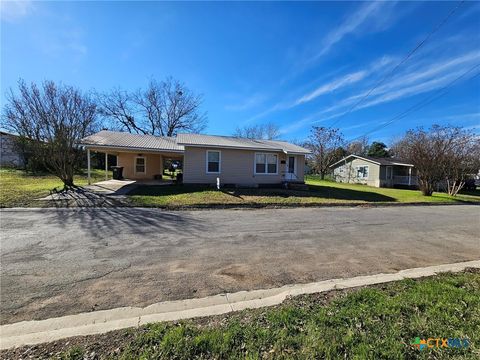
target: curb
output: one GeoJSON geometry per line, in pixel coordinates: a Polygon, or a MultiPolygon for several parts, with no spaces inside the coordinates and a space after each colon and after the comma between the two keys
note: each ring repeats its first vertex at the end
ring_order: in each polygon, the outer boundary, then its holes
{"type": "Polygon", "coordinates": [[[27,345],[31,345],[48,342],[70,337],[98,334],[129,327],[137,327],[151,322],[172,321],[191,318],[218,315],[250,308],[256,308],[277,305],[283,302],[287,297],[328,291],[383,283],[410,278],[417,278],[429,276],[444,272],[459,272],[469,268],[480,268],[480,260],[402,270],[396,273],[361,276],[345,279],[341,278],[305,284],[288,285],[278,288],[221,294],[202,298],[162,302],[150,305],[144,308],[132,307],[125,307],[66,316],[36,321],[26,321],[0,326],[0,350],[27,345]]]}
{"type": "Polygon", "coordinates": [[[419,202],[391,203],[386,202],[344,203],[314,203],[270,204],[258,204],[254,203],[250,204],[217,204],[195,205],[176,206],[162,205],[149,205],[136,206],[129,204],[114,206],[66,206],[62,207],[58,206],[34,207],[0,207],[0,211],[21,211],[38,210],[95,209],[156,209],[170,211],[190,211],[213,210],[234,210],[277,209],[322,208],[371,208],[394,207],[413,207],[458,206],[480,206],[480,202],[470,201],[465,201],[456,203],[446,202],[441,202],[423,203],[419,202]]]}

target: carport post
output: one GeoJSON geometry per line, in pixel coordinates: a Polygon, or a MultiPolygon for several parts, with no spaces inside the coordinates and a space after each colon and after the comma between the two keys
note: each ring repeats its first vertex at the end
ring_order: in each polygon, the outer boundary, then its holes
{"type": "Polygon", "coordinates": [[[87,148],[87,175],[88,183],[90,186],[91,182],[91,163],[90,154],[90,150],[91,149],[87,148]]]}
{"type": "Polygon", "coordinates": [[[109,153],[105,152],[105,179],[107,182],[108,178],[108,154],[109,153]]]}
{"type": "Polygon", "coordinates": [[[409,186],[411,186],[411,177],[412,169],[413,168],[409,167],[408,183],[409,186]]]}

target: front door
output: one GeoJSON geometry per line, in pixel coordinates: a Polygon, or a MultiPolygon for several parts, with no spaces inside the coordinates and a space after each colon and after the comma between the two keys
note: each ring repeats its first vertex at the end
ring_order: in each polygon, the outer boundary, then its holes
{"type": "Polygon", "coordinates": [[[288,156],[287,163],[287,179],[290,180],[294,180],[295,176],[295,158],[296,160],[295,156],[288,156]]]}
{"type": "Polygon", "coordinates": [[[392,166],[387,166],[386,169],[386,177],[388,186],[393,186],[393,170],[392,166]]]}

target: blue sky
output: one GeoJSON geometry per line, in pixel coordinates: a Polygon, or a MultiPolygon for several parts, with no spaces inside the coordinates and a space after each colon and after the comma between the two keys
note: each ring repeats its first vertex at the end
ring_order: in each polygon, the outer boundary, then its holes
{"type": "MultiPolygon", "coordinates": [[[[419,50],[357,108],[345,115],[347,111],[387,74],[456,6],[458,2],[229,2],[196,3],[122,2],[1,2],[1,100],[4,104],[6,89],[15,86],[18,78],[37,82],[48,79],[75,85],[83,89],[108,90],[117,86],[133,90],[146,85],[150,78],[162,79],[170,75],[184,82],[193,90],[204,95],[203,110],[208,112],[208,133],[229,135],[239,126],[271,122],[279,124],[284,140],[301,140],[308,136],[311,126],[339,126],[348,139],[364,134],[435,92],[480,62],[480,3],[465,2],[444,26],[419,50]]],[[[405,118],[369,135],[370,140],[390,142],[409,128],[435,123],[460,125],[480,131],[480,77],[470,78],[480,71],[476,68],[455,84],[447,95],[405,118]]]]}

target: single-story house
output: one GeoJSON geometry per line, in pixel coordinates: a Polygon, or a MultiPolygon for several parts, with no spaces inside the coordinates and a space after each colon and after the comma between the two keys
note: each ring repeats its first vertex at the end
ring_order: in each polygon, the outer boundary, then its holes
{"type": "Polygon", "coordinates": [[[366,156],[352,155],[343,158],[329,167],[333,169],[333,176],[335,181],[339,182],[354,183],[358,183],[376,187],[388,187],[405,186],[412,187],[417,186],[417,179],[415,170],[413,165],[401,160],[392,158],[379,158],[366,156]]]}
{"type": "Polygon", "coordinates": [[[305,155],[311,153],[307,149],[284,141],[268,140],[256,140],[225,136],[219,136],[196,134],[180,134],[175,137],[162,137],[150,135],[139,135],[122,132],[102,131],[82,139],[81,143],[87,150],[89,160],[91,151],[117,155],[117,165],[123,167],[123,177],[130,179],[153,179],[158,175],[162,175],[165,160],[179,160],[183,162],[183,183],[216,184],[218,178],[221,184],[253,186],[264,184],[304,183],[304,175],[305,155]]]}

